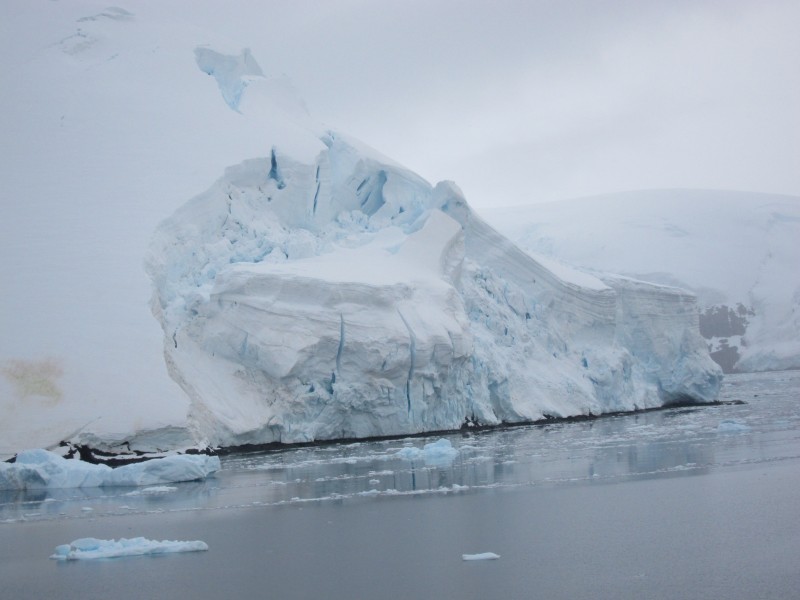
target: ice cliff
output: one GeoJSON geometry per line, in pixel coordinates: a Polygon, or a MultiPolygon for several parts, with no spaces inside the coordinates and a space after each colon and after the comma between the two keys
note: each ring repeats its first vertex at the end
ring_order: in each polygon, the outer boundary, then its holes
{"type": "Polygon", "coordinates": [[[679,290],[618,277],[597,278],[528,255],[477,217],[454,184],[446,182],[433,186],[344,134],[328,132],[321,137],[321,150],[313,163],[299,161],[273,147],[262,157],[233,166],[206,192],[191,200],[158,227],[146,263],[154,285],[153,311],[163,327],[165,356],[170,373],[191,399],[190,418],[196,438],[214,446],[392,435],[458,428],[466,424],[495,424],[646,408],[684,401],[714,400],[721,378],[700,337],[694,296],[679,290]]]}

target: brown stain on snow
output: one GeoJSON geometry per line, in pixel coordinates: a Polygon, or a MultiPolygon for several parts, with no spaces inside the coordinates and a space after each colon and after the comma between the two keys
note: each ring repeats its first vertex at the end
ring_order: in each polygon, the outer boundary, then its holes
{"type": "Polygon", "coordinates": [[[63,394],[57,382],[63,375],[63,368],[59,360],[52,358],[46,358],[39,360],[32,360],[16,359],[8,360],[0,365],[0,374],[12,384],[16,395],[21,401],[34,397],[45,399],[48,404],[56,404],[62,399],[63,394]]]}

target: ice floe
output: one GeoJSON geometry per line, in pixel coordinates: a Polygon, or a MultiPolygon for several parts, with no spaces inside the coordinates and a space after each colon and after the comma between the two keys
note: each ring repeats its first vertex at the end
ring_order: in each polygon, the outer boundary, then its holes
{"type": "Polygon", "coordinates": [[[463,554],[461,558],[465,561],[495,560],[500,558],[500,555],[490,552],[483,552],[485,553],[471,554],[463,554]]]}
{"type": "Polygon", "coordinates": [[[63,544],[56,547],[54,553],[50,558],[57,560],[84,560],[122,557],[127,556],[154,555],[185,552],[208,551],[208,545],[202,541],[158,541],[140,537],[128,539],[124,538],[117,540],[106,540],[88,537],[75,540],[68,544],[63,544]]]}
{"type": "Polygon", "coordinates": [[[450,464],[455,458],[459,452],[448,439],[442,438],[439,440],[425,444],[422,449],[415,447],[405,447],[397,451],[394,456],[408,460],[423,460],[428,464],[435,465],[450,464]]]}
{"type": "Polygon", "coordinates": [[[94,487],[111,486],[157,486],[162,484],[205,479],[209,475],[220,469],[219,457],[200,455],[175,455],[115,468],[67,459],[47,450],[35,449],[23,451],[18,454],[14,463],[0,463],[0,490],[11,490],[94,487]]]}

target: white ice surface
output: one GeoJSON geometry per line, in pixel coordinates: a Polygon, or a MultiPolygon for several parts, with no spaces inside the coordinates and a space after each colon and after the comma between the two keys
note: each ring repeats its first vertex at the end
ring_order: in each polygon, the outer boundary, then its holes
{"type": "Polygon", "coordinates": [[[66,459],[49,451],[37,449],[19,452],[14,463],[0,462],[0,490],[20,490],[99,487],[104,486],[157,486],[161,484],[204,479],[221,468],[219,457],[200,455],[175,455],[114,468],[100,464],[92,464],[77,460],[66,459]]]}
{"type": "Polygon", "coordinates": [[[106,540],[94,538],[83,538],[75,540],[69,544],[58,545],[53,553],[49,558],[57,560],[87,560],[146,555],[160,555],[174,553],[204,551],[208,551],[208,545],[202,541],[160,541],[152,540],[142,537],[128,539],[124,538],[117,540],[106,540]]]}

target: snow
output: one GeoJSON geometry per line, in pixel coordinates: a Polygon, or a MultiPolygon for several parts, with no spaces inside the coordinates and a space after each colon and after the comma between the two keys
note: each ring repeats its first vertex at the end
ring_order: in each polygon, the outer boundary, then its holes
{"type": "Polygon", "coordinates": [[[63,440],[104,450],[160,452],[192,447],[355,438],[458,429],[466,423],[486,425],[654,407],[677,401],[715,399],[721,378],[698,333],[695,298],[675,289],[582,272],[528,255],[476,216],[455,184],[445,181],[434,186],[361,142],[313,121],[285,77],[273,77],[275,56],[255,56],[248,40],[229,41],[161,2],[124,2],[112,11],[82,2],[2,5],[4,30],[26,35],[4,36],[2,77],[13,84],[0,86],[0,126],[8,143],[0,173],[9,202],[0,229],[3,256],[15,257],[0,263],[4,292],[0,297],[0,457],[34,445],[51,449],[63,440]]]}
{"type": "Polygon", "coordinates": [[[94,538],[83,538],[75,540],[69,544],[56,546],[54,554],[49,557],[56,560],[87,560],[146,555],[150,556],[184,552],[208,551],[208,545],[202,541],[159,541],[147,539],[143,537],[129,538],[123,538],[116,540],[106,540],[94,538]]]}
{"type": "Polygon", "coordinates": [[[500,558],[500,555],[491,552],[483,552],[485,553],[471,554],[462,554],[462,560],[467,561],[495,560],[500,558]]]}
{"type": "Polygon", "coordinates": [[[254,78],[264,78],[263,73],[248,49],[243,49],[239,56],[227,56],[208,48],[195,48],[195,56],[198,66],[202,71],[215,78],[226,103],[232,109],[237,111],[244,91],[250,81],[254,78]]]}
{"type": "Polygon", "coordinates": [[[51,447],[66,439],[114,452],[123,447],[149,452],[194,446],[194,438],[186,426],[189,399],[167,373],[162,348],[162,333],[147,304],[153,287],[141,264],[156,225],[223,172],[225,167],[265,153],[264,143],[278,144],[295,155],[312,159],[323,145],[309,130],[312,124],[283,76],[250,77],[236,112],[227,105],[215,80],[198,68],[194,49],[211,46],[225,56],[239,57],[247,43],[234,43],[217,33],[210,18],[198,19],[194,4],[189,11],[159,2],[119,2],[113,10],[88,0],[60,3],[36,1],[0,5],[0,44],[4,58],[0,72],[0,127],[3,148],[0,174],[6,199],[0,230],[0,254],[11,259],[1,262],[0,332],[0,457],[7,458],[24,447],[51,447]]]}
{"type": "Polygon", "coordinates": [[[534,205],[480,211],[490,223],[534,255],[563,261],[594,272],[607,271],[687,289],[697,295],[706,320],[700,325],[709,346],[726,369],[742,371],[776,370],[800,367],[800,235],[800,197],[760,193],[701,190],[654,190],[615,194],[534,205]]]}
{"type": "MultiPolygon", "coordinates": [[[[99,487],[106,486],[157,486],[161,484],[204,479],[220,469],[219,457],[200,455],[175,455],[114,468],[100,464],[92,464],[77,460],[66,459],[54,453],[40,449],[19,452],[14,463],[0,463],[0,490],[20,490],[99,487]]],[[[142,493],[150,493],[154,491],[165,492],[174,488],[160,487],[145,488],[142,493]]]]}

